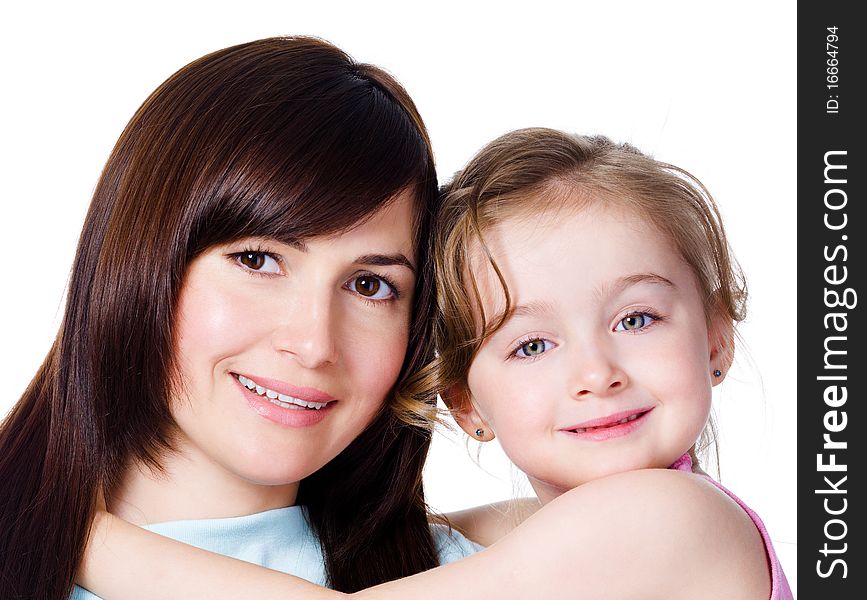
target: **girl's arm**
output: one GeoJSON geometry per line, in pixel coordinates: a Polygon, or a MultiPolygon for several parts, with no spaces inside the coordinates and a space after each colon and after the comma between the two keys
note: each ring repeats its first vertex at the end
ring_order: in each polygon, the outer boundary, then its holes
{"type": "MultiPolygon", "coordinates": [[[[662,469],[619,474],[583,485],[553,501],[497,543],[482,552],[443,567],[357,593],[358,597],[379,600],[452,598],[456,600],[548,598],[637,598],[729,600],[767,598],[770,593],[770,580],[763,542],[751,520],[735,503],[713,485],[690,474],[662,469]]],[[[205,598],[209,600],[243,597],[270,599],[344,597],[294,577],[181,544],[109,518],[96,524],[83,569],[82,584],[107,599],[205,598]]]]}
{"type": "Polygon", "coordinates": [[[475,507],[446,514],[449,524],[469,539],[483,546],[490,546],[507,534],[536,512],[542,506],[537,498],[519,498],[475,507]]]}
{"type": "Polygon", "coordinates": [[[340,593],[318,586],[305,580],[247,562],[197,548],[143,529],[109,513],[98,510],[92,525],[77,583],[104,599],[151,600],[186,598],[206,598],[212,600],[224,598],[291,598],[290,594],[312,600],[331,600],[345,596],[340,593]]]}

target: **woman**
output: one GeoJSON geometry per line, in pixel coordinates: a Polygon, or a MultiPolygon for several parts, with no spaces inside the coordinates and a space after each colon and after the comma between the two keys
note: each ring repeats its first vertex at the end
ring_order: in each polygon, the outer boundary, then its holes
{"type": "Polygon", "coordinates": [[[109,508],[137,523],[226,518],[300,505],[322,550],[323,576],[336,589],[351,591],[436,566],[438,557],[425,510],[421,473],[431,434],[421,418],[431,409],[429,399],[415,395],[419,368],[430,356],[431,278],[427,242],[436,182],[429,140],[414,105],[399,84],[376,67],[356,63],[326,42],[307,38],[273,38],[227,48],[192,62],[160,86],[133,116],[108,159],[87,214],[72,272],[62,326],[44,363],[0,430],[0,598],[60,599],[69,596],[99,493],[104,490],[109,508]]]}

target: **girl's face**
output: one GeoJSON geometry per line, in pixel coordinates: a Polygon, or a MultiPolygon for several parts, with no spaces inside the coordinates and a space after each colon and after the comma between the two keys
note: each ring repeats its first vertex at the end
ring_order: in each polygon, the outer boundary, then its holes
{"type": "MultiPolygon", "coordinates": [[[[506,453],[527,475],[543,503],[583,483],[613,473],[643,468],[667,467],[691,447],[706,424],[711,403],[712,370],[727,368],[721,343],[728,339],[709,330],[697,281],[670,241],[642,216],[593,204],[586,209],[507,219],[484,235],[511,293],[514,311],[504,326],[486,341],[468,371],[471,408],[458,417],[468,434],[480,427],[498,436],[506,453]]],[[[475,273],[488,272],[479,282],[485,312],[491,322],[504,306],[502,292],[490,268],[479,259],[475,273]]]]}
{"type": "Polygon", "coordinates": [[[414,199],[406,192],[358,227],[337,236],[309,239],[297,247],[266,239],[244,239],[210,249],[190,263],[180,297],[176,325],[176,351],[184,386],[171,405],[180,433],[176,446],[189,459],[225,481],[285,487],[285,497],[291,504],[299,481],[314,472],[340,453],[374,418],[397,381],[407,346],[415,277],[415,259],[412,227],[414,199]]]}

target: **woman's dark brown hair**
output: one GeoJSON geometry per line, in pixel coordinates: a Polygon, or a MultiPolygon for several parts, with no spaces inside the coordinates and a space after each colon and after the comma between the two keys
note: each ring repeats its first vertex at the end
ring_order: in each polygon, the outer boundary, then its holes
{"type": "Polygon", "coordinates": [[[400,85],[380,69],[355,62],[338,49],[320,40],[302,37],[265,39],[221,50],[188,64],[159,87],[143,104],[122,133],[105,166],[86,217],[72,271],[62,326],[42,366],[0,428],[0,599],[63,600],[70,594],[101,485],[110,494],[127,466],[136,461],[158,470],[163,453],[170,450],[173,427],[168,394],[173,378],[173,319],[187,264],[210,246],[249,236],[291,241],[341,232],[362,222],[403,190],[412,189],[417,199],[415,227],[419,266],[409,347],[395,394],[364,433],[330,463],[301,483],[298,498],[320,538],[331,587],[349,592],[436,566],[436,555],[426,515],[420,474],[430,441],[430,428],[410,425],[414,374],[431,356],[432,267],[429,258],[430,219],[436,199],[436,179],[428,137],[414,105],[400,85]]]}

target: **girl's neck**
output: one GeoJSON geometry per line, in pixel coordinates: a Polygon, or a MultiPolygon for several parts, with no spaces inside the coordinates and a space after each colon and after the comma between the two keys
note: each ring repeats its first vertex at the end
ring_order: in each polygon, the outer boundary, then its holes
{"type": "Polygon", "coordinates": [[[247,515],[295,504],[299,482],[280,485],[262,485],[244,479],[215,463],[195,449],[181,443],[179,449],[166,454],[161,461],[163,472],[157,472],[141,464],[130,464],[120,484],[107,499],[109,511],[131,522],[139,525],[181,520],[221,518],[247,515]]]}
{"type": "Polygon", "coordinates": [[[528,475],[528,480],[541,505],[545,505],[552,501],[567,491],[551,484],[528,475]]]}
{"type": "MultiPolygon", "coordinates": [[[[543,506],[557,498],[568,490],[560,488],[528,475],[528,479],[538,499],[543,506]]],[[[702,476],[709,477],[699,464],[694,456],[694,450],[691,449],[686,452],[672,464],[667,467],[652,467],[655,468],[667,468],[688,471],[702,476]]]]}

